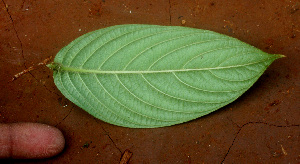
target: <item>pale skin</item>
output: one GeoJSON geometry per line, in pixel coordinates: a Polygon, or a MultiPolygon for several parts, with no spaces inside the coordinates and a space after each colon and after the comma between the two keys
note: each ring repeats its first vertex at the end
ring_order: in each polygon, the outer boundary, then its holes
{"type": "Polygon", "coordinates": [[[0,124],[0,159],[5,159],[9,158],[18,159],[37,159],[48,158],[59,154],[64,148],[65,144],[65,140],[63,135],[61,131],[54,127],[43,124],[37,123],[14,123],[12,124],[0,124]]]}

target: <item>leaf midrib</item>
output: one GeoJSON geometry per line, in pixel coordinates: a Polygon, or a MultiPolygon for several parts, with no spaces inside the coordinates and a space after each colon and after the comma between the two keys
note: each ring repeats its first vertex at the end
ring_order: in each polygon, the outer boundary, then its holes
{"type": "Polygon", "coordinates": [[[183,72],[196,71],[215,70],[229,69],[232,68],[243,67],[247,66],[264,62],[273,59],[277,59],[273,57],[269,58],[255,62],[239,65],[230,66],[220,67],[207,68],[189,69],[184,69],[166,70],[151,70],[133,71],[124,71],[126,70],[118,71],[100,70],[86,69],[71,67],[66,67],[59,63],[52,63],[50,67],[54,68],[55,71],[62,72],[72,72],[81,73],[100,74],[149,74],[164,73],[183,72]]]}

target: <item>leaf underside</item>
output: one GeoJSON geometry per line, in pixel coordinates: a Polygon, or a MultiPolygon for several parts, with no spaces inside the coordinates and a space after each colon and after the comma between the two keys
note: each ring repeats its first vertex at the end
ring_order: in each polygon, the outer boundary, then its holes
{"type": "Polygon", "coordinates": [[[210,31],[183,27],[171,26],[143,25],[118,25],[90,32],[78,38],[62,49],[56,56],[53,63],[48,66],[54,70],[54,82],[63,95],[80,107],[95,117],[109,123],[120,126],[135,128],[148,128],[168,126],[185,122],[202,116],[212,112],[230,103],[235,100],[253,85],[253,84],[273,61],[282,56],[268,54],[236,39],[210,31]]]}

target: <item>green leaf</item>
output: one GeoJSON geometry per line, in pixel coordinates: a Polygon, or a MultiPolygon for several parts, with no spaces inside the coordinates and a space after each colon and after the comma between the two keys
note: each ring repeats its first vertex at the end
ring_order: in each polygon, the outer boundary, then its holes
{"type": "Polygon", "coordinates": [[[80,107],[95,117],[109,123],[125,127],[140,128],[147,128],[168,126],[185,122],[202,116],[212,112],[232,102],[249,89],[271,63],[283,55],[273,55],[265,53],[260,50],[233,38],[207,30],[173,26],[141,25],[118,25],[88,33],[78,38],[61,50],[55,58],[53,63],[47,66],[54,70],[54,82],[63,95],[80,107]]]}

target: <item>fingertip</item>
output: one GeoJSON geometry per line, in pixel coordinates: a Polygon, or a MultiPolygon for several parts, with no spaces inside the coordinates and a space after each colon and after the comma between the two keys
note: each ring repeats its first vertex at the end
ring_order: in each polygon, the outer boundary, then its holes
{"type": "MultiPolygon", "coordinates": [[[[7,126],[0,126],[0,132],[2,127],[6,132],[4,133],[9,133],[10,139],[9,137],[9,142],[6,141],[6,147],[8,147],[7,151],[10,151],[5,153],[7,158],[7,153],[10,158],[26,159],[48,158],[59,154],[63,149],[65,144],[65,140],[63,135],[61,131],[54,127],[48,125],[36,123],[16,123],[12,124],[8,124],[7,126]]],[[[1,158],[1,153],[0,156],[1,158]]]]}

